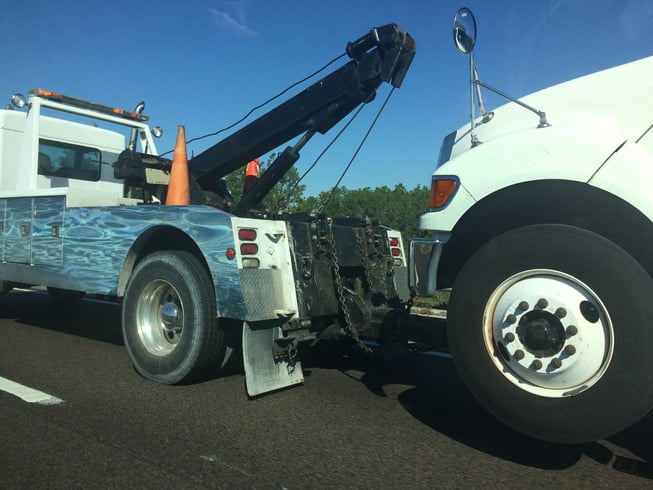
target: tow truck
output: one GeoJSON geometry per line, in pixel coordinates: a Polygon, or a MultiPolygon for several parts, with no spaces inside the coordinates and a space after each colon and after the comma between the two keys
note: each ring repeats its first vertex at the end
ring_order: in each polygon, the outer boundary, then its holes
{"type": "Polygon", "coordinates": [[[411,284],[421,296],[440,290],[451,291],[447,312],[447,338],[455,365],[471,391],[488,410],[512,428],[537,438],[564,443],[580,443],[608,437],[634,424],[653,408],[653,301],[653,260],[653,201],[649,185],[653,178],[653,56],[559,84],[522,98],[513,97],[481,80],[474,58],[477,28],[472,10],[463,7],[454,18],[453,35],[457,49],[470,57],[470,123],[445,137],[431,181],[430,210],[420,218],[420,228],[433,232],[429,239],[411,241],[411,284]],[[489,90],[509,101],[491,112],[485,109],[481,90],[489,90]]]}
{"type": "Polygon", "coordinates": [[[274,213],[260,206],[266,195],[299,158],[302,147],[317,133],[325,133],[357,107],[372,102],[382,82],[399,89],[416,52],[415,40],[393,23],[376,28],[346,46],[347,63],[265,114],[188,161],[190,202],[182,205],[166,205],[170,179],[176,163],[159,154],[141,102],[132,112],[43,89],[31,90],[29,97],[13,96],[14,110],[0,110],[0,221],[1,241],[0,288],[4,293],[17,286],[42,286],[58,300],[72,300],[88,293],[121,300],[123,341],[135,370],[145,378],[165,384],[186,383],[216,375],[241,348],[248,395],[255,396],[302,382],[301,349],[325,339],[342,339],[369,350],[368,339],[383,343],[443,335],[418,326],[413,334],[401,325],[407,317],[406,259],[400,233],[384,227],[368,217],[332,217],[317,213],[274,213]],[[294,138],[300,139],[284,149],[238,202],[233,202],[223,177],[294,138]]]}

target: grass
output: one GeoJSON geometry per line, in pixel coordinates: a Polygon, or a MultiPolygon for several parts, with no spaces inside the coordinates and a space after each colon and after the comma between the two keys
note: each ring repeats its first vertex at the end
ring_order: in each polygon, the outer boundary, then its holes
{"type": "Polygon", "coordinates": [[[450,290],[437,290],[434,296],[430,297],[426,297],[418,296],[414,298],[414,306],[418,307],[433,308],[442,309],[446,309],[449,301],[450,290]]]}

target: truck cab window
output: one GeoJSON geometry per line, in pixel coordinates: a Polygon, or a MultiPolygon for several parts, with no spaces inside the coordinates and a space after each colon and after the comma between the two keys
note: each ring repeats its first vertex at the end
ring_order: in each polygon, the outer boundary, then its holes
{"type": "Polygon", "coordinates": [[[48,176],[52,176],[93,181],[98,181],[100,177],[101,152],[97,149],[55,141],[40,139],[39,144],[38,167],[38,174],[48,176]]]}

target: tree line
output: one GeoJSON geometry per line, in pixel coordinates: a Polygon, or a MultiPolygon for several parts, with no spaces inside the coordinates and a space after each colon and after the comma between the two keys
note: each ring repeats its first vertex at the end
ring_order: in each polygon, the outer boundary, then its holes
{"type": "MultiPolygon", "coordinates": [[[[424,186],[418,186],[411,190],[399,183],[392,188],[385,186],[373,188],[350,189],[342,187],[322,192],[317,196],[304,197],[305,185],[298,183],[300,177],[298,172],[293,166],[266,197],[263,205],[272,212],[313,212],[318,211],[331,216],[348,216],[367,217],[378,220],[381,224],[400,231],[405,239],[412,237],[426,237],[425,232],[418,229],[419,217],[428,211],[429,197],[429,189],[424,186]]],[[[226,176],[227,186],[231,191],[235,201],[239,200],[243,193],[244,171],[240,169],[226,176]]],[[[260,166],[262,174],[273,160],[275,155],[271,154],[267,162],[261,162],[260,166]]]]}

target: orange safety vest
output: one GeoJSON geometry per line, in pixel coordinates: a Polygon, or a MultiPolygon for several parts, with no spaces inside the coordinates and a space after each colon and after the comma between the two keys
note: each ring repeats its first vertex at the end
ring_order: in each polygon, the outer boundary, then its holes
{"type": "Polygon", "coordinates": [[[259,159],[257,158],[248,163],[247,166],[246,172],[246,176],[255,176],[257,179],[260,178],[260,174],[259,159]]]}
{"type": "Polygon", "coordinates": [[[244,185],[244,191],[248,191],[260,178],[260,174],[259,159],[257,158],[247,164],[245,180],[244,185]]]}

